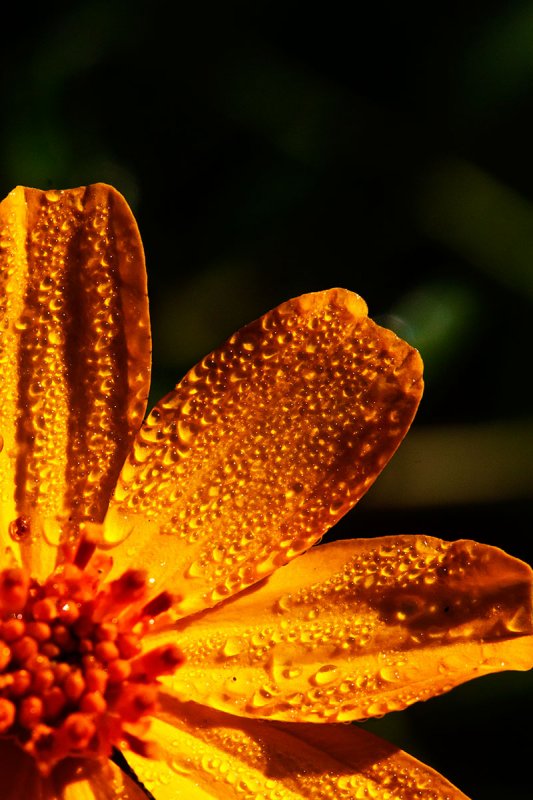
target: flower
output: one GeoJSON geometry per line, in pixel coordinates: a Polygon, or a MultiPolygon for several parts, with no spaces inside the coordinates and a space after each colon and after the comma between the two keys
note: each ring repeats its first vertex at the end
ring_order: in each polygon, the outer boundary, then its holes
{"type": "Polygon", "coordinates": [[[368,319],[364,301],[339,288],[290,300],[241,330],[202,362],[144,418],[149,382],[150,336],[143,251],[136,224],[123,198],[109,186],[99,184],[61,192],[16,188],[0,206],[1,325],[0,362],[0,536],[4,554],[0,574],[0,785],[2,798],[143,798],[142,783],[158,798],[277,800],[374,797],[383,800],[455,800],[465,796],[435,772],[361,729],[337,724],[401,709],[483,673],[533,666],[531,569],[502,551],[468,541],[446,542],[423,536],[396,536],[312,546],[364,494],[395,451],[412,422],[422,391],[422,365],[417,351],[368,319]],[[117,767],[114,748],[123,750],[139,781],[117,767]]]}

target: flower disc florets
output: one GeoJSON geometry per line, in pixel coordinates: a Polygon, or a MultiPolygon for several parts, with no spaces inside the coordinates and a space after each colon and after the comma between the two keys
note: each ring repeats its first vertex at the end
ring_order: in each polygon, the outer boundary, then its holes
{"type": "Polygon", "coordinates": [[[152,747],[145,737],[148,725],[146,716],[153,713],[157,704],[158,676],[173,673],[184,660],[179,648],[172,644],[143,653],[141,639],[154,617],[168,610],[172,599],[166,592],[146,603],[148,584],[146,573],[135,569],[127,570],[116,580],[104,582],[112,563],[108,557],[96,554],[94,536],[85,533],[76,549],[43,583],[33,580],[25,568],[14,566],[0,571],[0,735],[13,738],[34,757],[41,772],[47,775],[55,763],[68,756],[90,756],[109,755],[114,745],[126,746],[146,756],[152,747]]]}

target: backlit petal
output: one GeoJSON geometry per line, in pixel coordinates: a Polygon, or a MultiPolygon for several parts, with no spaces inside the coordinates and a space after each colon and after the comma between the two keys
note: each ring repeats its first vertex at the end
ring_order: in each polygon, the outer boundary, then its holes
{"type": "Polygon", "coordinates": [[[38,577],[50,573],[59,538],[75,531],[79,520],[101,521],[125,455],[144,414],[149,381],[150,340],[143,250],[136,224],[124,198],[109,186],[99,184],[61,192],[16,188],[0,205],[0,323],[2,331],[0,354],[0,534],[19,559],[24,558],[38,577]]]}
{"type": "Polygon", "coordinates": [[[356,727],[331,725],[319,731],[317,726],[272,724],[257,720],[240,719],[191,704],[182,705],[167,699],[159,719],[154,721],[152,732],[161,749],[162,761],[154,763],[134,754],[126,754],[139,778],[158,800],[174,800],[177,796],[200,800],[253,800],[273,798],[277,800],[358,800],[365,797],[381,800],[465,800],[465,796],[432,770],[391,745],[356,727]]]}
{"type": "Polygon", "coordinates": [[[161,679],[181,699],[190,699],[233,713],[293,721],[344,721],[381,715],[441,693],[476,676],[506,669],[526,670],[533,666],[532,572],[529,566],[500,550],[469,541],[445,542],[432,538],[402,536],[334,543],[314,548],[253,589],[168,631],[147,639],[147,648],[174,639],[187,659],[175,675],[161,679]]]}
{"type": "Polygon", "coordinates": [[[126,540],[112,552],[118,569],[132,560],[149,568],[155,591],[166,587],[182,598],[175,608],[180,616],[210,606],[262,578],[309,547],[364,494],[394,452],[409,427],[422,392],[420,355],[396,336],[368,319],[365,302],[347,290],[335,289],[290,300],[233,335],[224,346],[204,359],[150,414],[125,465],[106,522],[106,541],[111,545],[126,540]]]}

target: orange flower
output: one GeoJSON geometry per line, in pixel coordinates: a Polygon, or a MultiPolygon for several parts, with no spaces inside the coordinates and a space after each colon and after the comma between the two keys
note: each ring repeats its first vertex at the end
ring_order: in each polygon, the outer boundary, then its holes
{"type": "Polygon", "coordinates": [[[483,673],[533,666],[531,569],[502,551],[468,541],[450,543],[423,536],[403,536],[312,545],[363,495],[393,454],[410,425],[422,393],[421,362],[416,350],[369,320],[363,300],[340,288],[290,300],[241,330],[197,366],[143,421],[149,382],[150,337],[143,252],[136,224],[122,196],[102,184],[58,193],[16,188],[0,206],[1,327],[0,354],[0,534],[3,551],[0,579],[0,796],[9,799],[144,798],[145,791],[109,757],[120,747],[140,781],[158,798],[269,800],[376,798],[383,800],[456,800],[465,796],[428,767],[357,727],[334,724],[399,710],[483,673]]]}

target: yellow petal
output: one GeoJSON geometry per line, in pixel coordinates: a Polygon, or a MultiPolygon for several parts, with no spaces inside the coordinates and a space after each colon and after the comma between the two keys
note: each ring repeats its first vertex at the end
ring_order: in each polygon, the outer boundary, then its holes
{"type": "Polygon", "coordinates": [[[211,798],[218,800],[266,800],[271,797],[283,800],[322,800],[329,797],[338,800],[359,800],[366,797],[379,800],[466,800],[465,796],[435,772],[393,746],[354,726],[314,726],[273,724],[262,721],[240,719],[191,704],[182,705],[165,698],[161,715],[153,724],[152,733],[160,748],[162,761],[154,763],[128,752],[127,758],[139,778],[158,800],[174,800],[177,796],[199,800],[211,798]]]}
{"type": "Polygon", "coordinates": [[[336,289],[292,299],[236,333],[226,344],[203,360],[150,414],[125,465],[106,522],[106,542],[111,545],[122,542],[113,553],[118,569],[133,561],[149,568],[155,591],[166,587],[183,597],[176,609],[181,616],[214,604],[262,578],[309,547],[364,494],[394,452],[409,427],[422,392],[420,355],[396,336],[367,319],[364,301],[348,291],[336,289]]]}
{"type": "Polygon", "coordinates": [[[178,626],[147,639],[147,648],[172,640],[180,645],[186,662],[174,675],[161,679],[180,699],[191,699],[232,713],[293,721],[344,721],[384,714],[446,691],[479,675],[510,669],[526,670],[533,666],[532,572],[529,566],[498,549],[468,541],[450,543],[431,538],[403,536],[335,543],[316,547],[277,572],[259,586],[178,626]]]}
{"type": "Polygon", "coordinates": [[[34,759],[26,753],[11,740],[4,739],[0,740],[0,799],[5,800],[146,800],[146,795],[139,786],[112,762],[83,759],[67,759],[60,763],[49,777],[43,778],[37,770],[34,759]]]}
{"type": "Polygon", "coordinates": [[[60,192],[46,192],[18,187],[0,205],[0,323],[2,330],[0,355],[0,529],[4,544],[31,565],[34,575],[48,574],[59,539],[74,531],[79,520],[101,521],[125,456],[144,413],[149,381],[150,343],[143,250],[136,224],[124,198],[109,186],[101,184],[60,192]]]}

